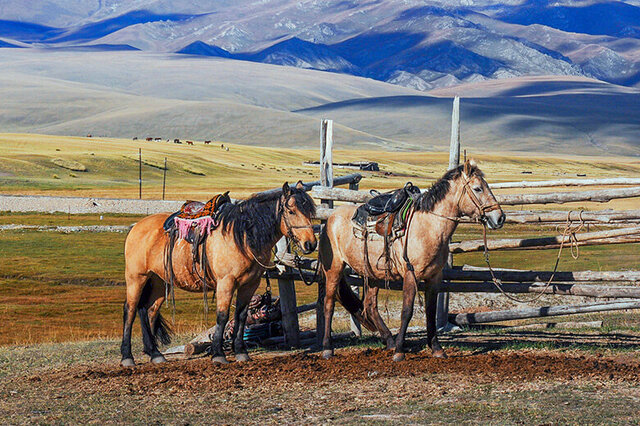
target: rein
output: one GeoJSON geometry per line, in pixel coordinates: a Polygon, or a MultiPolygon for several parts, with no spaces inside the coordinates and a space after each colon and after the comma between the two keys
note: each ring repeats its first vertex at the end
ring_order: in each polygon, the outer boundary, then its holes
{"type": "Polygon", "coordinates": [[[552,274],[539,294],[529,299],[520,299],[510,295],[502,288],[502,281],[495,277],[494,271],[490,263],[488,246],[487,241],[487,227],[483,221],[483,227],[484,255],[485,261],[488,267],[494,284],[503,295],[509,299],[518,303],[530,303],[539,300],[550,286],[556,274],[566,238],[569,237],[572,258],[577,259],[579,256],[579,246],[575,234],[583,228],[584,222],[582,215],[583,209],[579,214],[580,224],[573,228],[573,222],[570,218],[572,211],[569,211],[565,225],[565,229],[563,231],[559,249],[552,274]],[[574,253],[575,246],[575,255],[574,253]]]}

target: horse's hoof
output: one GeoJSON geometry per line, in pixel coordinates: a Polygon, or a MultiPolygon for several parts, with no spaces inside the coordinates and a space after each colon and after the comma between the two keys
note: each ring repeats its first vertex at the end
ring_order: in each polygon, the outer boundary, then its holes
{"type": "Polygon", "coordinates": [[[229,362],[226,358],[225,356],[215,356],[212,358],[212,362],[215,364],[228,364],[229,362]]]}
{"type": "Polygon", "coordinates": [[[154,364],[161,364],[167,362],[166,358],[161,354],[152,357],[151,362],[154,364]]]}
{"type": "Polygon", "coordinates": [[[325,349],[327,350],[323,350],[322,354],[322,358],[325,359],[329,359],[333,357],[334,356],[334,352],[333,349],[325,349]]]}
{"type": "Polygon", "coordinates": [[[444,350],[440,349],[439,350],[435,350],[432,352],[432,356],[436,358],[448,358],[444,350]]]}
{"type": "Polygon", "coordinates": [[[235,357],[236,362],[247,362],[251,360],[251,359],[247,353],[238,353],[240,354],[236,354],[235,357]]]}
{"type": "Polygon", "coordinates": [[[395,353],[393,356],[393,361],[395,362],[399,362],[404,360],[405,358],[405,354],[403,353],[395,353]]]}
{"type": "Polygon", "coordinates": [[[135,363],[133,359],[134,358],[124,358],[126,359],[122,359],[120,364],[121,366],[126,368],[135,367],[136,364],[135,363]]]}

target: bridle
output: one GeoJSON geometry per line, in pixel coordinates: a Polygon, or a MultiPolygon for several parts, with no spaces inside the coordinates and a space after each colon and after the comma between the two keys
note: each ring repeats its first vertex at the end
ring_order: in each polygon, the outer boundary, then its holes
{"type": "MultiPolygon", "coordinates": [[[[501,209],[499,202],[495,201],[489,204],[485,204],[481,202],[470,185],[470,180],[466,171],[462,171],[461,177],[464,181],[463,188],[456,203],[459,210],[460,206],[460,203],[464,195],[468,194],[469,198],[476,208],[478,213],[472,218],[486,224],[487,219],[486,214],[492,211],[501,209]]],[[[432,215],[447,219],[454,222],[461,222],[462,218],[455,216],[456,217],[443,215],[429,211],[428,213],[432,215]]]]}
{"type": "Polygon", "coordinates": [[[293,193],[291,193],[285,198],[281,197],[278,203],[278,217],[284,221],[286,230],[286,237],[295,243],[300,249],[304,249],[300,244],[300,240],[295,235],[292,230],[296,229],[313,228],[313,224],[305,225],[292,225],[288,218],[285,209],[288,209],[288,203],[292,196],[293,198],[293,193]],[[284,198],[284,201],[281,200],[284,198]]]}

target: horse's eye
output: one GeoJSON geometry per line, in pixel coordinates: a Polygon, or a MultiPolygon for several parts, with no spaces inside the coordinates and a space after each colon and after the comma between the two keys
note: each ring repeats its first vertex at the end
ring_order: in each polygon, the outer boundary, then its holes
{"type": "Polygon", "coordinates": [[[477,188],[473,188],[475,192],[481,193],[482,191],[482,187],[475,187],[477,188]]]}
{"type": "Polygon", "coordinates": [[[288,212],[291,216],[292,215],[296,213],[292,210],[288,210],[288,212]]]}

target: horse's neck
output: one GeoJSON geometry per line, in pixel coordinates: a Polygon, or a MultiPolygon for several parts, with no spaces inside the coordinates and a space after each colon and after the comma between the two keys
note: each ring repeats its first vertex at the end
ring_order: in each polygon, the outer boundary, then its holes
{"type": "Polygon", "coordinates": [[[416,212],[414,218],[415,224],[409,226],[415,229],[415,236],[425,244],[429,250],[439,247],[450,239],[457,227],[458,223],[457,218],[461,217],[458,202],[460,188],[456,185],[443,200],[439,201],[430,212],[422,211],[416,212]]]}

